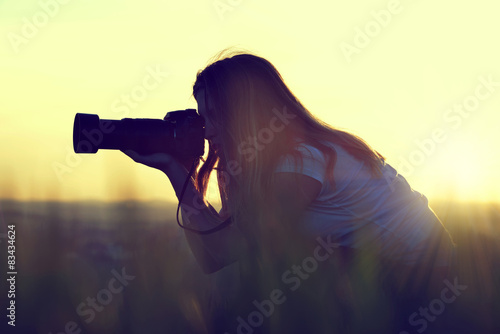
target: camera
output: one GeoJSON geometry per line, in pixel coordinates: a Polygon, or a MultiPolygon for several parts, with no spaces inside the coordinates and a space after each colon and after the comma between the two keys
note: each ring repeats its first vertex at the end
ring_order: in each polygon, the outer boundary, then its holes
{"type": "Polygon", "coordinates": [[[74,120],[73,135],[73,146],[75,153],[95,153],[100,149],[132,150],[144,155],[156,153],[166,153],[181,158],[195,158],[204,155],[204,122],[202,117],[198,115],[195,109],[187,109],[168,112],[164,119],[126,118],[119,120],[111,120],[99,119],[98,115],[93,114],[77,113],[74,120]]]}

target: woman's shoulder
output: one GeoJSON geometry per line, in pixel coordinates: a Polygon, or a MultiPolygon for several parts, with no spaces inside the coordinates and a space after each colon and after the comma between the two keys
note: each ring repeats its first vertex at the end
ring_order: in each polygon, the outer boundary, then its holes
{"type": "Polygon", "coordinates": [[[370,168],[362,161],[356,158],[352,155],[340,144],[327,140],[320,141],[320,145],[302,140],[298,142],[296,150],[300,153],[302,160],[305,160],[308,165],[320,170],[324,171],[328,174],[333,172],[333,177],[336,183],[340,184],[345,182],[350,183],[351,181],[372,179],[372,174],[370,168]],[[333,161],[333,165],[329,164],[333,161]]]}
{"type": "Polygon", "coordinates": [[[324,172],[326,168],[326,156],[320,149],[313,144],[301,139],[295,139],[295,143],[288,152],[280,157],[275,172],[295,172],[313,177],[322,183],[324,180],[324,172]]]}
{"type": "Polygon", "coordinates": [[[325,154],[322,150],[312,143],[307,142],[303,140],[300,140],[294,148],[304,156],[309,158],[313,158],[317,160],[319,160],[323,158],[325,154]]]}

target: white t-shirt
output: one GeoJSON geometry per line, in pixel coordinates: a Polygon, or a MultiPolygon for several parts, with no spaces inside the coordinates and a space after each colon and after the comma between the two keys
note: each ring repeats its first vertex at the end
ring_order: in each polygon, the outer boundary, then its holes
{"type": "MultiPolygon", "coordinates": [[[[382,169],[384,177],[376,178],[372,175],[369,167],[349,154],[339,145],[328,143],[335,149],[337,156],[334,172],[335,186],[330,182],[325,174],[327,160],[323,153],[315,147],[301,142],[297,148],[303,158],[303,169],[300,171],[300,164],[296,164],[291,156],[282,157],[275,172],[298,172],[318,180],[322,185],[320,193],[307,209],[303,228],[310,237],[324,237],[330,235],[332,240],[345,247],[379,250],[384,257],[400,263],[410,265],[420,261],[421,255],[430,248],[437,235],[445,229],[432,210],[429,208],[427,198],[410,187],[405,178],[389,165],[385,164],[382,169]]],[[[451,248],[440,252],[438,262],[441,266],[448,261],[451,248]]]]}

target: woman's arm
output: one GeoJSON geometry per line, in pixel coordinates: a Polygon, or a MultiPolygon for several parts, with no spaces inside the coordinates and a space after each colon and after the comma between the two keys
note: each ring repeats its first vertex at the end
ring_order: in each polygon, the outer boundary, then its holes
{"type": "Polygon", "coordinates": [[[263,244],[270,244],[272,255],[278,258],[289,256],[295,251],[300,252],[301,246],[308,247],[310,241],[304,237],[302,226],[304,222],[304,216],[308,207],[318,196],[321,190],[322,186],[321,182],[313,178],[306,175],[292,172],[277,172],[274,176],[274,188],[271,196],[274,200],[272,213],[273,217],[271,226],[267,226],[267,233],[263,238],[270,238],[263,244]]]}
{"type": "MultiPolygon", "coordinates": [[[[230,224],[221,230],[210,234],[202,235],[186,230],[185,231],[186,238],[195,257],[205,273],[211,273],[220,269],[236,261],[245,249],[245,240],[242,234],[235,224],[230,224]]],[[[201,231],[212,229],[220,224],[224,221],[210,205],[204,201],[202,195],[195,189],[192,178],[188,184],[182,199],[181,208],[182,212],[183,224],[189,228],[201,231]]],[[[169,178],[179,200],[180,200],[181,191],[188,173],[187,169],[181,163],[173,163],[163,170],[163,171],[169,178]]]]}
{"type": "MultiPolygon", "coordinates": [[[[236,261],[246,248],[245,238],[239,230],[233,223],[221,230],[208,235],[200,235],[190,231],[185,230],[186,239],[197,261],[205,273],[212,273],[236,261]]],[[[183,224],[187,227],[201,231],[210,229],[219,225],[223,220],[210,205],[203,200],[203,196],[197,191],[191,178],[188,184],[182,199],[181,209],[183,224]]],[[[132,151],[123,152],[135,161],[160,170],[167,175],[179,200],[184,183],[188,174],[187,165],[180,162],[176,159],[169,155],[160,153],[146,156],[140,155],[132,151]]]]}

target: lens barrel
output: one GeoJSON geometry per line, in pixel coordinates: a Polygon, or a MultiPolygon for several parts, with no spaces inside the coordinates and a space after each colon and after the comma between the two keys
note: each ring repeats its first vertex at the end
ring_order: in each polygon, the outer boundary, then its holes
{"type": "Polygon", "coordinates": [[[132,150],[142,154],[166,153],[182,157],[195,157],[202,156],[204,151],[204,127],[203,120],[194,109],[187,109],[167,113],[166,119],[137,119],[125,118],[121,120],[115,120],[99,119],[99,115],[91,114],[77,113],[74,120],[73,135],[73,146],[75,153],[84,153],[91,154],[95,153],[100,149],[132,150]]]}

